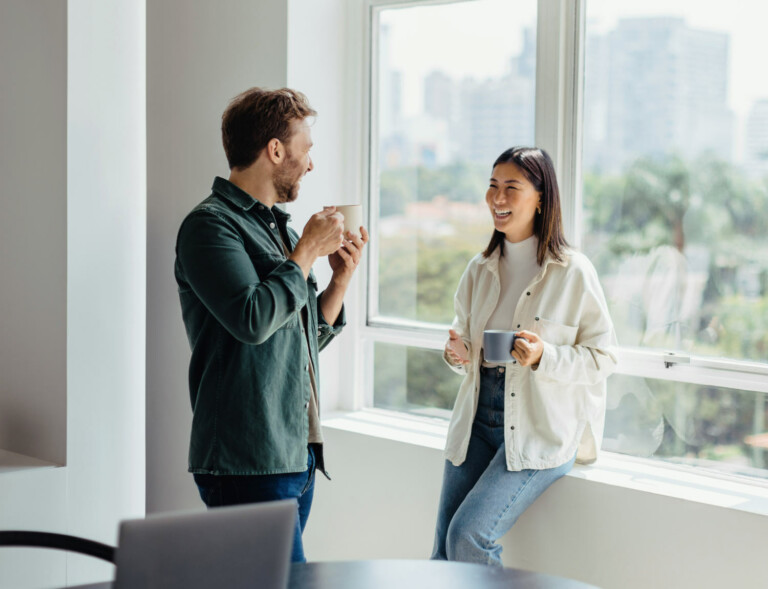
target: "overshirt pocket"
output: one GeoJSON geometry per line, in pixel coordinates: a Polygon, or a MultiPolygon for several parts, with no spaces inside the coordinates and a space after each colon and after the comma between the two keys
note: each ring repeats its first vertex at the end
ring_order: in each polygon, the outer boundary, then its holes
{"type": "Polygon", "coordinates": [[[578,332],[578,327],[565,324],[549,320],[541,317],[538,322],[538,328],[537,333],[542,340],[553,345],[575,345],[576,339],[578,332]]]}
{"type": "Polygon", "coordinates": [[[276,252],[260,252],[256,253],[249,253],[249,256],[256,272],[262,280],[272,272],[280,265],[285,262],[285,257],[276,252]]]}

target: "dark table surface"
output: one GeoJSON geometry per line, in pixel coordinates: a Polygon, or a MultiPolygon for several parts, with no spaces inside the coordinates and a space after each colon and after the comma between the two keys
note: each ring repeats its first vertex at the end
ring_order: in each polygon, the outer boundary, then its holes
{"type": "MultiPolygon", "coordinates": [[[[509,568],[499,568],[463,563],[422,560],[368,560],[343,562],[322,562],[291,565],[289,589],[466,589],[594,589],[594,586],[560,577],[509,568]]],[[[111,582],[78,586],[72,589],[111,589],[111,582]]]]}

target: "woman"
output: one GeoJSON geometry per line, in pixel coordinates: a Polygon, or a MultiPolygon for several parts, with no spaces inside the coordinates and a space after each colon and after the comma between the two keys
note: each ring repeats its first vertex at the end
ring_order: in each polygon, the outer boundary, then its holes
{"type": "Polygon", "coordinates": [[[432,558],[501,565],[501,547],[496,543],[513,525],[521,514],[553,483],[569,471],[575,461],[594,462],[602,437],[605,407],[605,380],[617,363],[609,349],[615,342],[614,330],[596,273],[588,258],[570,249],[563,235],[559,192],[552,160],[544,150],[517,146],[502,153],[494,164],[486,199],[495,229],[486,250],[471,260],[460,281],[455,298],[455,317],[443,357],[454,370],[466,375],[459,390],[448,432],[445,468],[432,558]],[[485,329],[516,330],[518,335],[508,361],[502,364],[487,363],[483,356],[483,333],[485,329]]]}

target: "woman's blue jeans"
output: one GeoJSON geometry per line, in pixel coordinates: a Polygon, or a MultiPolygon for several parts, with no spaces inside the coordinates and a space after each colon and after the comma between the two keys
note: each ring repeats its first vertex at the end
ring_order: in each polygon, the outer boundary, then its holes
{"type": "Polygon", "coordinates": [[[295,498],[298,502],[298,511],[296,521],[292,554],[292,562],[306,562],[303,548],[302,535],[310,512],[314,489],[316,467],[314,447],[310,444],[308,448],[308,469],[302,472],[268,475],[219,475],[195,474],[194,479],[198,487],[200,496],[208,508],[295,498]]]}
{"type": "Polygon", "coordinates": [[[576,456],[567,463],[553,469],[512,471],[506,469],[504,434],[504,368],[481,368],[481,383],[478,407],[472,429],[466,460],[458,468],[446,460],[438,514],[432,559],[461,561],[501,566],[501,547],[497,542],[514,524],[523,512],[551,485],[572,468],[576,456]]]}

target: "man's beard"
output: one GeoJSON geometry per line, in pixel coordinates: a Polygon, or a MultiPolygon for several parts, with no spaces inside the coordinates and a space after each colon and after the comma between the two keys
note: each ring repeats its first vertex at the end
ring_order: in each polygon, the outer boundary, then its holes
{"type": "Polygon", "coordinates": [[[276,177],[273,181],[277,194],[277,203],[286,203],[293,202],[298,198],[299,184],[298,182],[291,183],[291,181],[285,178],[280,178],[276,177]]]}
{"type": "Polygon", "coordinates": [[[300,163],[292,158],[290,152],[288,152],[286,161],[283,168],[278,168],[273,175],[273,182],[277,195],[277,202],[282,203],[294,202],[298,197],[299,185],[302,175],[296,176],[300,168],[300,163]]]}

